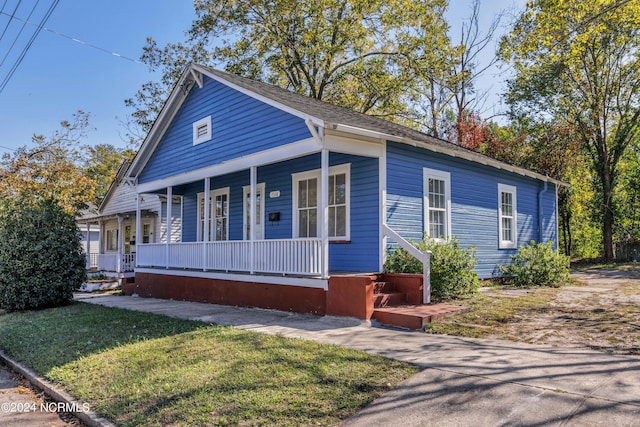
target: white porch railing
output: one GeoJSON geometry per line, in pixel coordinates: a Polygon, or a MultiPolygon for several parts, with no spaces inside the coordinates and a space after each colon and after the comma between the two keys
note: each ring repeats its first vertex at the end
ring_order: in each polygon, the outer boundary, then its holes
{"type": "Polygon", "coordinates": [[[307,275],[322,275],[322,239],[282,239],[277,240],[235,241],[172,243],[168,245],[169,254],[167,263],[167,244],[138,244],[137,249],[137,265],[143,267],[157,267],[248,272],[307,275]],[[254,251],[254,265],[251,265],[251,251],[254,251]]]}
{"type": "Polygon", "coordinates": [[[88,264],[90,268],[97,268],[98,266],[98,255],[100,255],[96,252],[92,252],[88,255],[89,259],[89,264],[88,264]]]}
{"type": "Polygon", "coordinates": [[[115,272],[117,269],[117,253],[102,253],[98,255],[98,269],[102,271],[110,271],[115,272]]]}
{"type": "Polygon", "coordinates": [[[423,304],[430,304],[430,263],[431,251],[426,251],[422,252],[385,224],[383,224],[383,228],[385,236],[390,237],[404,249],[408,251],[413,256],[422,262],[423,266],[423,304]]]}
{"type": "MultiPolygon", "coordinates": [[[[96,268],[101,271],[118,272],[118,253],[101,253],[103,254],[91,254],[92,256],[96,255],[96,268]]],[[[123,272],[129,271],[133,271],[135,266],[136,254],[122,254],[120,269],[123,272]]],[[[93,258],[92,260],[92,267],[93,265],[93,258]]]]}

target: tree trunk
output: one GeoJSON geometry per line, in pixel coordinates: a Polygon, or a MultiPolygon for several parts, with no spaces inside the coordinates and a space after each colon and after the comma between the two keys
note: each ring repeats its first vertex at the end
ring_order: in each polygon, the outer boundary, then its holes
{"type": "Polygon", "coordinates": [[[602,210],[602,224],[603,240],[604,258],[606,262],[610,262],[614,260],[613,245],[614,208],[613,205],[613,183],[612,174],[608,164],[605,164],[601,170],[602,194],[603,199],[602,210]]]}

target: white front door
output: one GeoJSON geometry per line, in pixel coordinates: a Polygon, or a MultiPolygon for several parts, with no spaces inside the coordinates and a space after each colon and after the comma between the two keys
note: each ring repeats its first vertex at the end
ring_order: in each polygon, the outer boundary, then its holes
{"type": "MultiPolygon", "coordinates": [[[[255,240],[264,240],[264,201],[265,183],[261,183],[256,186],[256,225],[255,240]]],[[[251,229],[250,212],[250,205],[251,199],[250,190],[250,186],[243,187],[244,211],[244,240],[250,240],[251,229]]]]}

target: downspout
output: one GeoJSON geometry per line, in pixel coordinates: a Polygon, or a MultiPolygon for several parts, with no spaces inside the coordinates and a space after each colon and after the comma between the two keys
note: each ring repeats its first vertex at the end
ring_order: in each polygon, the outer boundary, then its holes
{"type": "Polygon", "coordinates": [[[543,196],[547,192],[548,186],[548,182],[544,181],[543,189],[539,192],[538,197],[539,213],[538,211],[539,217],[539,242],[542,243],[543,241],[544,219],[543,196]]]}

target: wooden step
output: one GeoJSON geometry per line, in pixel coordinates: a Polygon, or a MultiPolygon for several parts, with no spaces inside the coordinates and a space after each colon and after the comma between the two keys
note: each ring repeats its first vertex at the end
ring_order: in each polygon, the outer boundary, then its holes
{"type": "Polygon", "coordinates": [[[430,304],[428,305],[418,305],[390,307],[375,308],[372,318],[381,324],[408,329],[423,329],[425,325],[433,320],[443,317],[448,314],[466,309],[466,307],[446,304],[430,304]]]}
{"type": "Polygon", "coordinates": [[[406,296],[404,293],[392,292],[385,293],[374,294],[374,308],[383,307],[397,306],[406,304],[406,296]]]}

